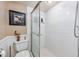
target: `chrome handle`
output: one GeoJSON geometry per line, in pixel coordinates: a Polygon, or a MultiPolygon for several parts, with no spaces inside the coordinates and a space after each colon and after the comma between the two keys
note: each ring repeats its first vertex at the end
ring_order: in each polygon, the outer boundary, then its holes
{"type": "Polygon", "coordinates": [[[74,30],[74,35],[77,39],[78,38],[78,34],[76,34],[76,30],[78,29],[79,31],[79,26],[77,26],[76,22],[77,24],[77,18],[78,14],[77,16],[78,12],[78,2],[77,2],[75,15],[75,19],[74,30]]]}
{"type": "Polygon", "coordinates": [[[78,34],[77,34],[79,30],[79,26],[75,26],[74,33],[75,37],[78,38],[78,34]]]}

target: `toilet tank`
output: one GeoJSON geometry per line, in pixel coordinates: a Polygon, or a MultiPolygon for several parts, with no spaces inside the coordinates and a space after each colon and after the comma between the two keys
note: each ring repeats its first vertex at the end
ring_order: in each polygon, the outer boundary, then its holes
{"type": "Polygon", "coordinates": [[[20,40],[22,41],[18,41],[14,43],[14,45],[17,52],[18,50],[18,52],[23,50],[27,50],[28,48],[28,40],[20,40]]]}

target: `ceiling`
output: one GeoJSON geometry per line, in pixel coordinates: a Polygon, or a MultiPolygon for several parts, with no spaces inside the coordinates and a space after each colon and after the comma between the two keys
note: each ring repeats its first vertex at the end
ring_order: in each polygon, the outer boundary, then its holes
{"type": "Polygon", "coordinates": [[[42,3],[41,1],[40,8],[41,10],[45,12],[49,10],[49,9],[53,7],[59,3],[59,1],[52,1],[51,3],[47,3],[47,1],[43,1],[42,3]]]}
{"type": "Polygon", "coordinates": [[[14,2],[24,4],[33,8],[35,7],[35,5],[39,2],[37,1],[16,1],[14,2]]]}
{"type": "MultiPolygon", "coordinates": [[[[52,1],[52,3],[48,4],[50,3],[46,3],[46,1],[42,1],[44,2],[41,2],[40,7],[42,11],[46,12],[48,10],[52,7],[59,3],[59,1],[52,1]]],[[[34,8],[39,1],[16,1],[16,3],[19,3],[24,4],[33,8],[34,8]]]]}

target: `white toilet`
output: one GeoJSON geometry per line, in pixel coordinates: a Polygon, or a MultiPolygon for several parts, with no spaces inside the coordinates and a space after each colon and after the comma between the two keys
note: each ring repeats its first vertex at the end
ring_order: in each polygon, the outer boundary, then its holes
{"type": "Polygon", "coordinates": [[[15,57],[30,57],[30,54],[28,48],[27,50],[28,46],[28,40],[21,40],[23,41],[15,42],[14,44],[16,52],[17,52],[15,57]]]}
{"type": "Polygon", "coordinates": [[[15,57],[30,57],[29,51],[27,50],[23,50],[25,51],[22,51],[18,53],[17,53],[15,57]]]}

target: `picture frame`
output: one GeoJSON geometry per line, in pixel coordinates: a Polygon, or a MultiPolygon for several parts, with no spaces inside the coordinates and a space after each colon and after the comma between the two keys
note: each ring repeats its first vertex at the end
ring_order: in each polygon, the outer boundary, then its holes
{"type": "Polygon", "coordinates": [[[9,11],[9,25],[13,25],[20,26],[25,26],[26,24],[26,14],[21,12],[10,10],[9,11]]]}

